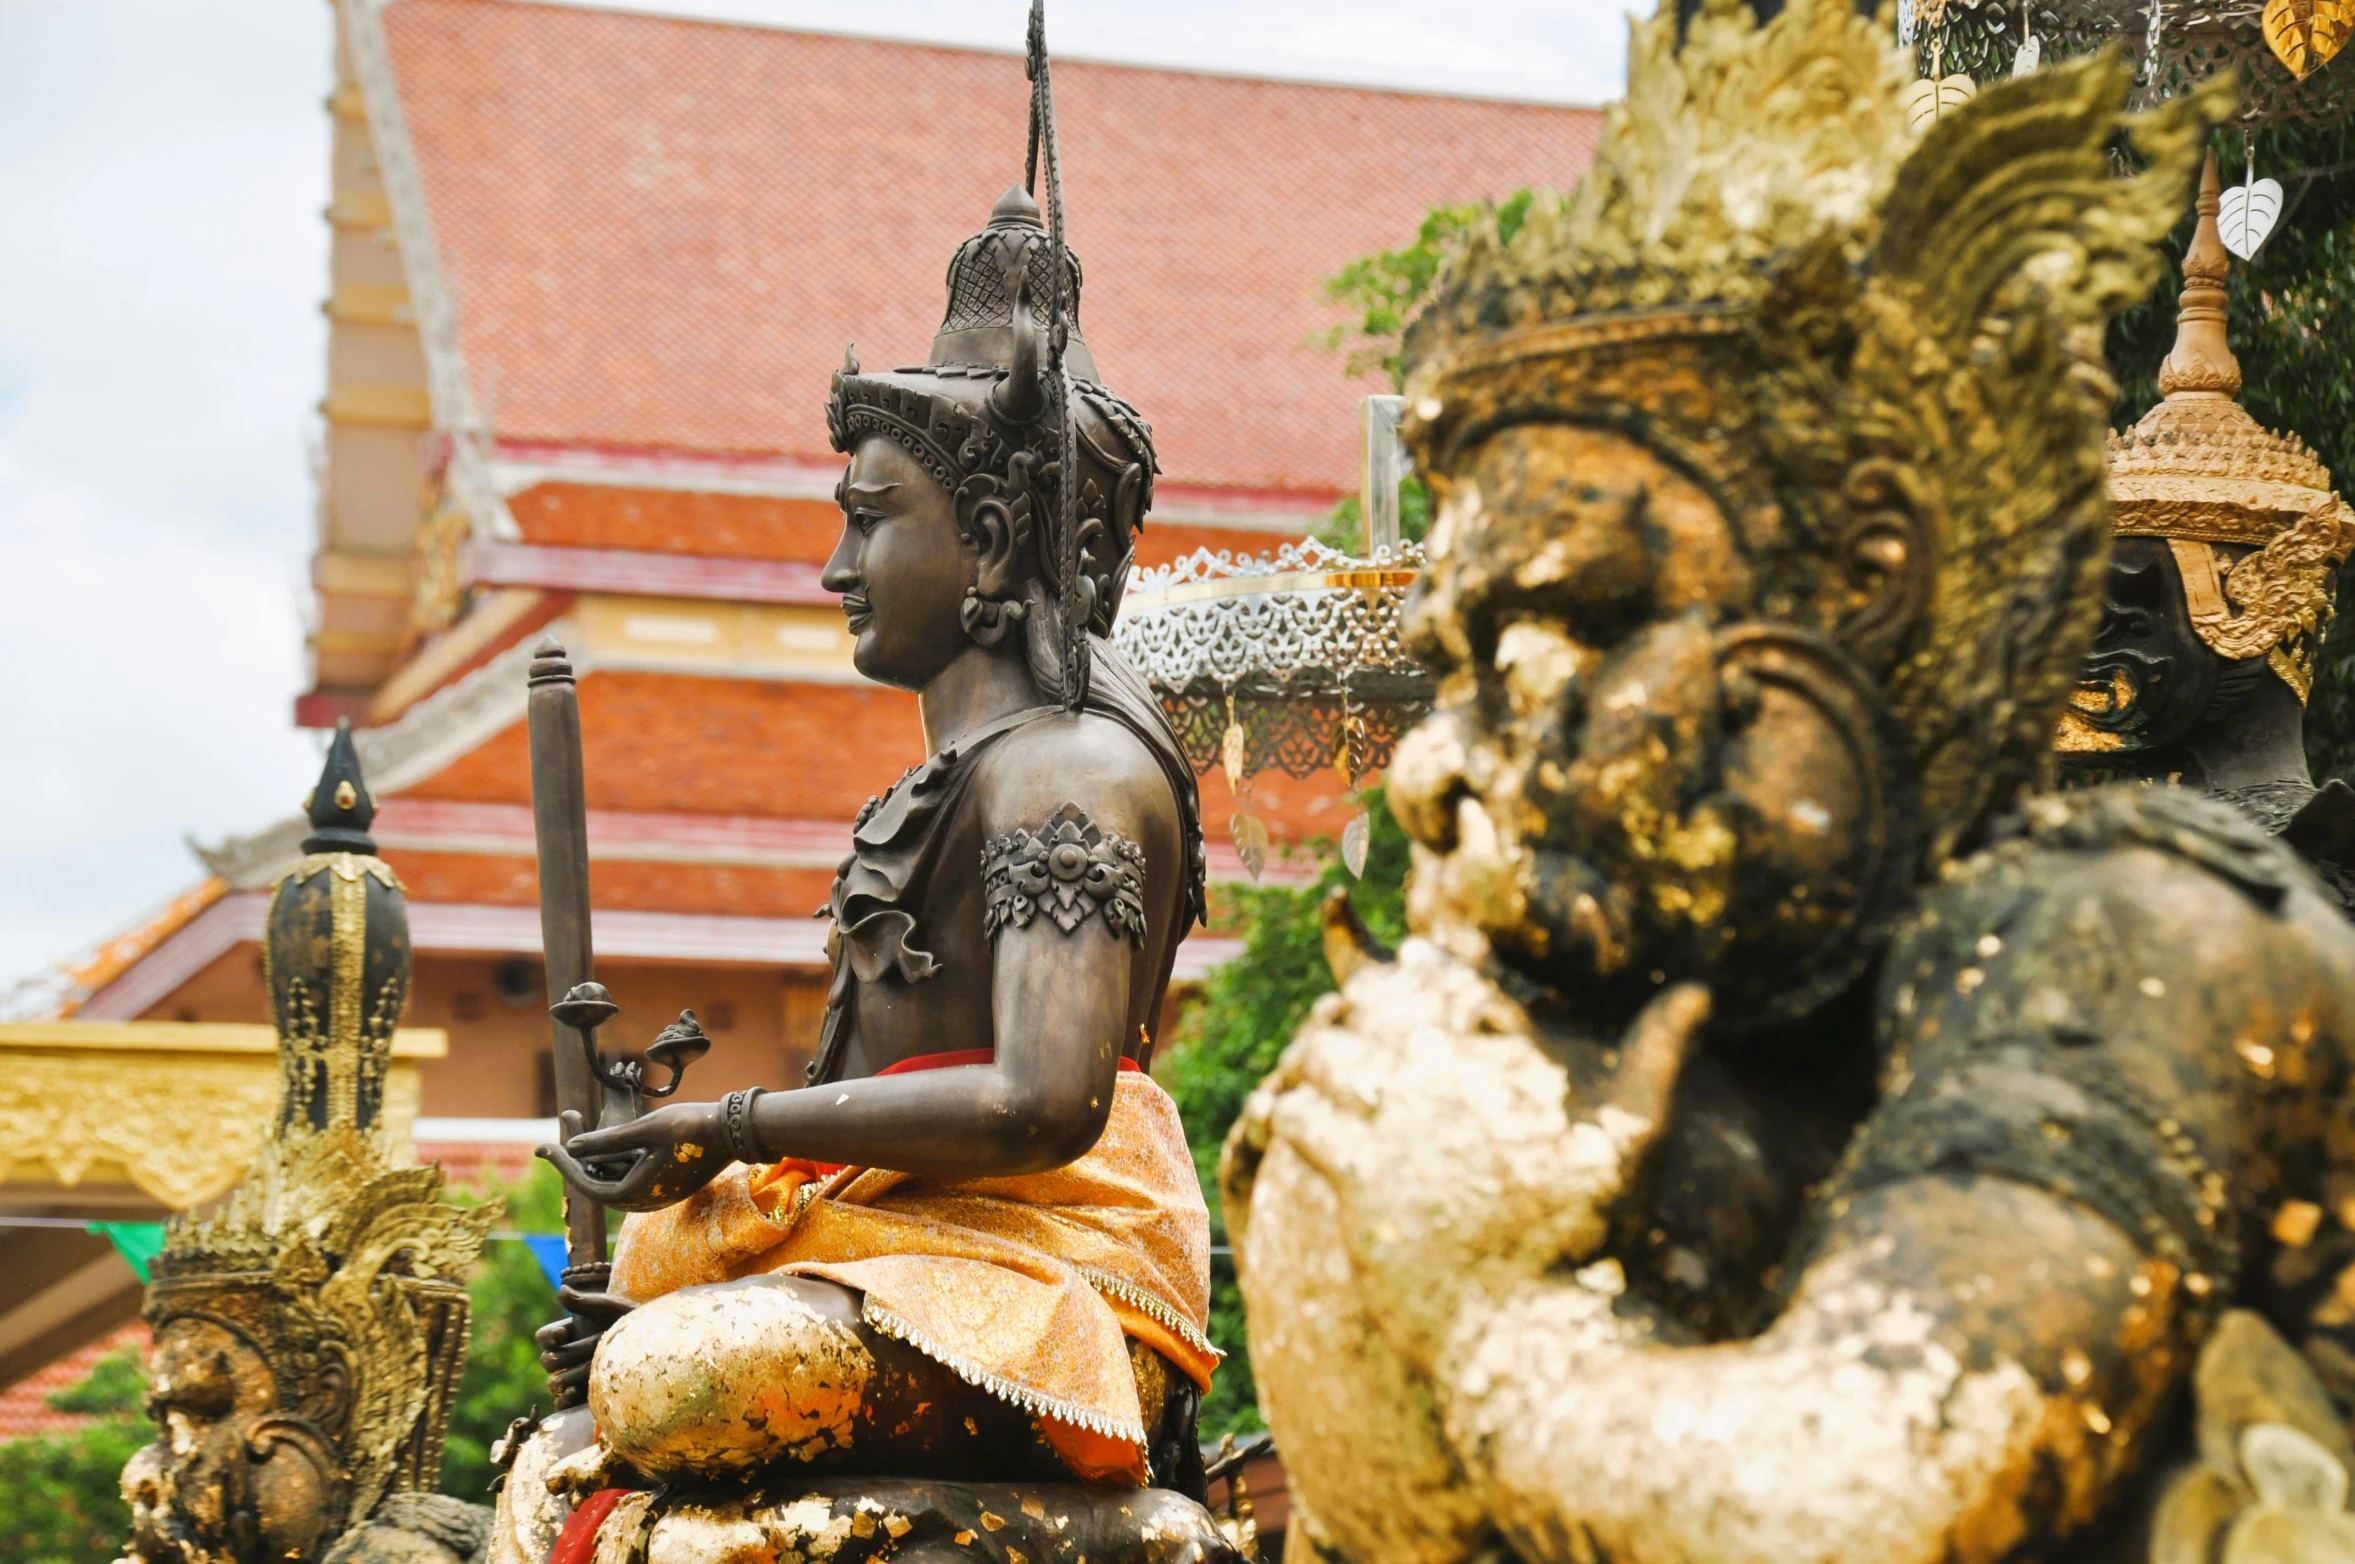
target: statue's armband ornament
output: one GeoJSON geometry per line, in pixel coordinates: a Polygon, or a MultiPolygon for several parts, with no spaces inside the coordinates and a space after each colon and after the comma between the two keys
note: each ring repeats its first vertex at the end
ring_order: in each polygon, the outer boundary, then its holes
{"type": "Polygon", "coordinates": [[[1075,804],[1065,804],[1036,829],[1015,829],[988,842],[983,854],[985,928],[992,939],[1005,927],[1025,928],[1042,915],[1068,935],[1099,918],[1115,938],[1140,948],[1147,934],[1143,898],[1146,859],[1141,847],[1120,834],[1100,828],[1075,804]]]}

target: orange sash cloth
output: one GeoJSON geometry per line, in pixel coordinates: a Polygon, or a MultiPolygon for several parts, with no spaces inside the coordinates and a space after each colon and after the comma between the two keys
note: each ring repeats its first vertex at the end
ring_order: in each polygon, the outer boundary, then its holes
{"type": "MultiPolygon", "coordinates": [[[[1036,1415],[1044,1435],[1072,1470],[1095,1482],[1144,1485],[1146,1433],[1125,1337],[1152,1346],[1206,1390],[1220,1355],[1207,1336],[1209,1220],[1175,1105],[1152,1079],[1124,1058],[1108,1123],[1096,1145],[1072,1164],[1038,1174],[955,1180],[789,1159],[767,1166],[732,1165],[703,1190],[675,1206],[628,1217],[618,1239],[612,1286],[639,1303],[680,1288],[766,1273],[823,1277],[862,1293],[865,1323],[918,1349],[967,1381],[1036,1415]]],[[[905,1060],[885,1074],[990,1062],[989,1050],[905,1060]]]]}

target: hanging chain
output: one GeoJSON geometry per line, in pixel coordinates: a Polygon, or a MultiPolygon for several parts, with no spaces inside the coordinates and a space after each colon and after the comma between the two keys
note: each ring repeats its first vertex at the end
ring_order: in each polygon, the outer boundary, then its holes
{"type": "Polygon", "coordinates": [[[1072,387],[1064,358],[1070,332],[1066,291],[1068,254],[1049,63],[1045,44],[1044,0],[1033,0],[1028,35],[1028,72],[1034,86],[1029,177],[1034,190],[1042,157],[1047,191],[1050,255],[1048,367],[1059,448],[1057,487],[1061,534],[1057,539],[1063,615],[1063,703],[1067,711],[1078,711],[1086,700],[1089,670],[1086,620],[1090,615],[1082,589],[1079,531],[1076,431],[1072,412],[1072,387]]]}

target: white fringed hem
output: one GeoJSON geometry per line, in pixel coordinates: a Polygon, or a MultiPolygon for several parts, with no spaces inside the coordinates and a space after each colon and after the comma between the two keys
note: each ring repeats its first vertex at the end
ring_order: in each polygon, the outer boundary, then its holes
{"type": "Polygon", "coordinates": [[[1148,1439],[1141,1422],[1119,1422],[1064,1399],[1047,1395],[980,1368],[950,1351],[869,1297],[862,1302],[862,1315],[865,1323],[885,1335],[905,1343],[942,1364],[966,1382],[1029,1413],[1080,1427],[1103,1437],[1122,1440],[1142,1450],[1148,1448],[1148,1439]]]}
{"type": "Polygon", "coordinates": [[[1096,1290],[1109,1294],[1152,1318],[1198,1350],[1216,1359],[1223,1359],[1225,1354],[1213,1344],[1201,1330],[1163,1299],[1123,1279],[1083,1266],[1073,1266],[1074,1270],[1096,1290]]]}

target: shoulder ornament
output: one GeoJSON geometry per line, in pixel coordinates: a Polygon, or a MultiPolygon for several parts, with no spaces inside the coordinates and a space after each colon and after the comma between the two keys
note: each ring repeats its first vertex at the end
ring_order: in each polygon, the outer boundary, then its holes
{"type": "Polygon", "coordinates": [[[1018,829],[989,841],[983,851],[985,931],[992,939],[1004,926],[1026,927],[1042,913],[1067,935],[1100,914],[1113,936],[1141,948],[1146,932],[1143,890],[1146,861],[1141,847],[1117,833],[1100,829],[1074,804],[1065,804],[1036,829],[1018,829]]]}
{"type": "Polygon", "coordinates": [[[2231,885],[2267,912],[2278,911],[2301,872],[2294,855],[2239,810],[2216,800],[2179,787],[2119,784],[2077,792],[2029,799],[2019,817],[1998,829],[1997,837],[2011,836],[2043,849],[2102,851],[2128,846],[2152,847],[2202,868],[2231,885]]]}

